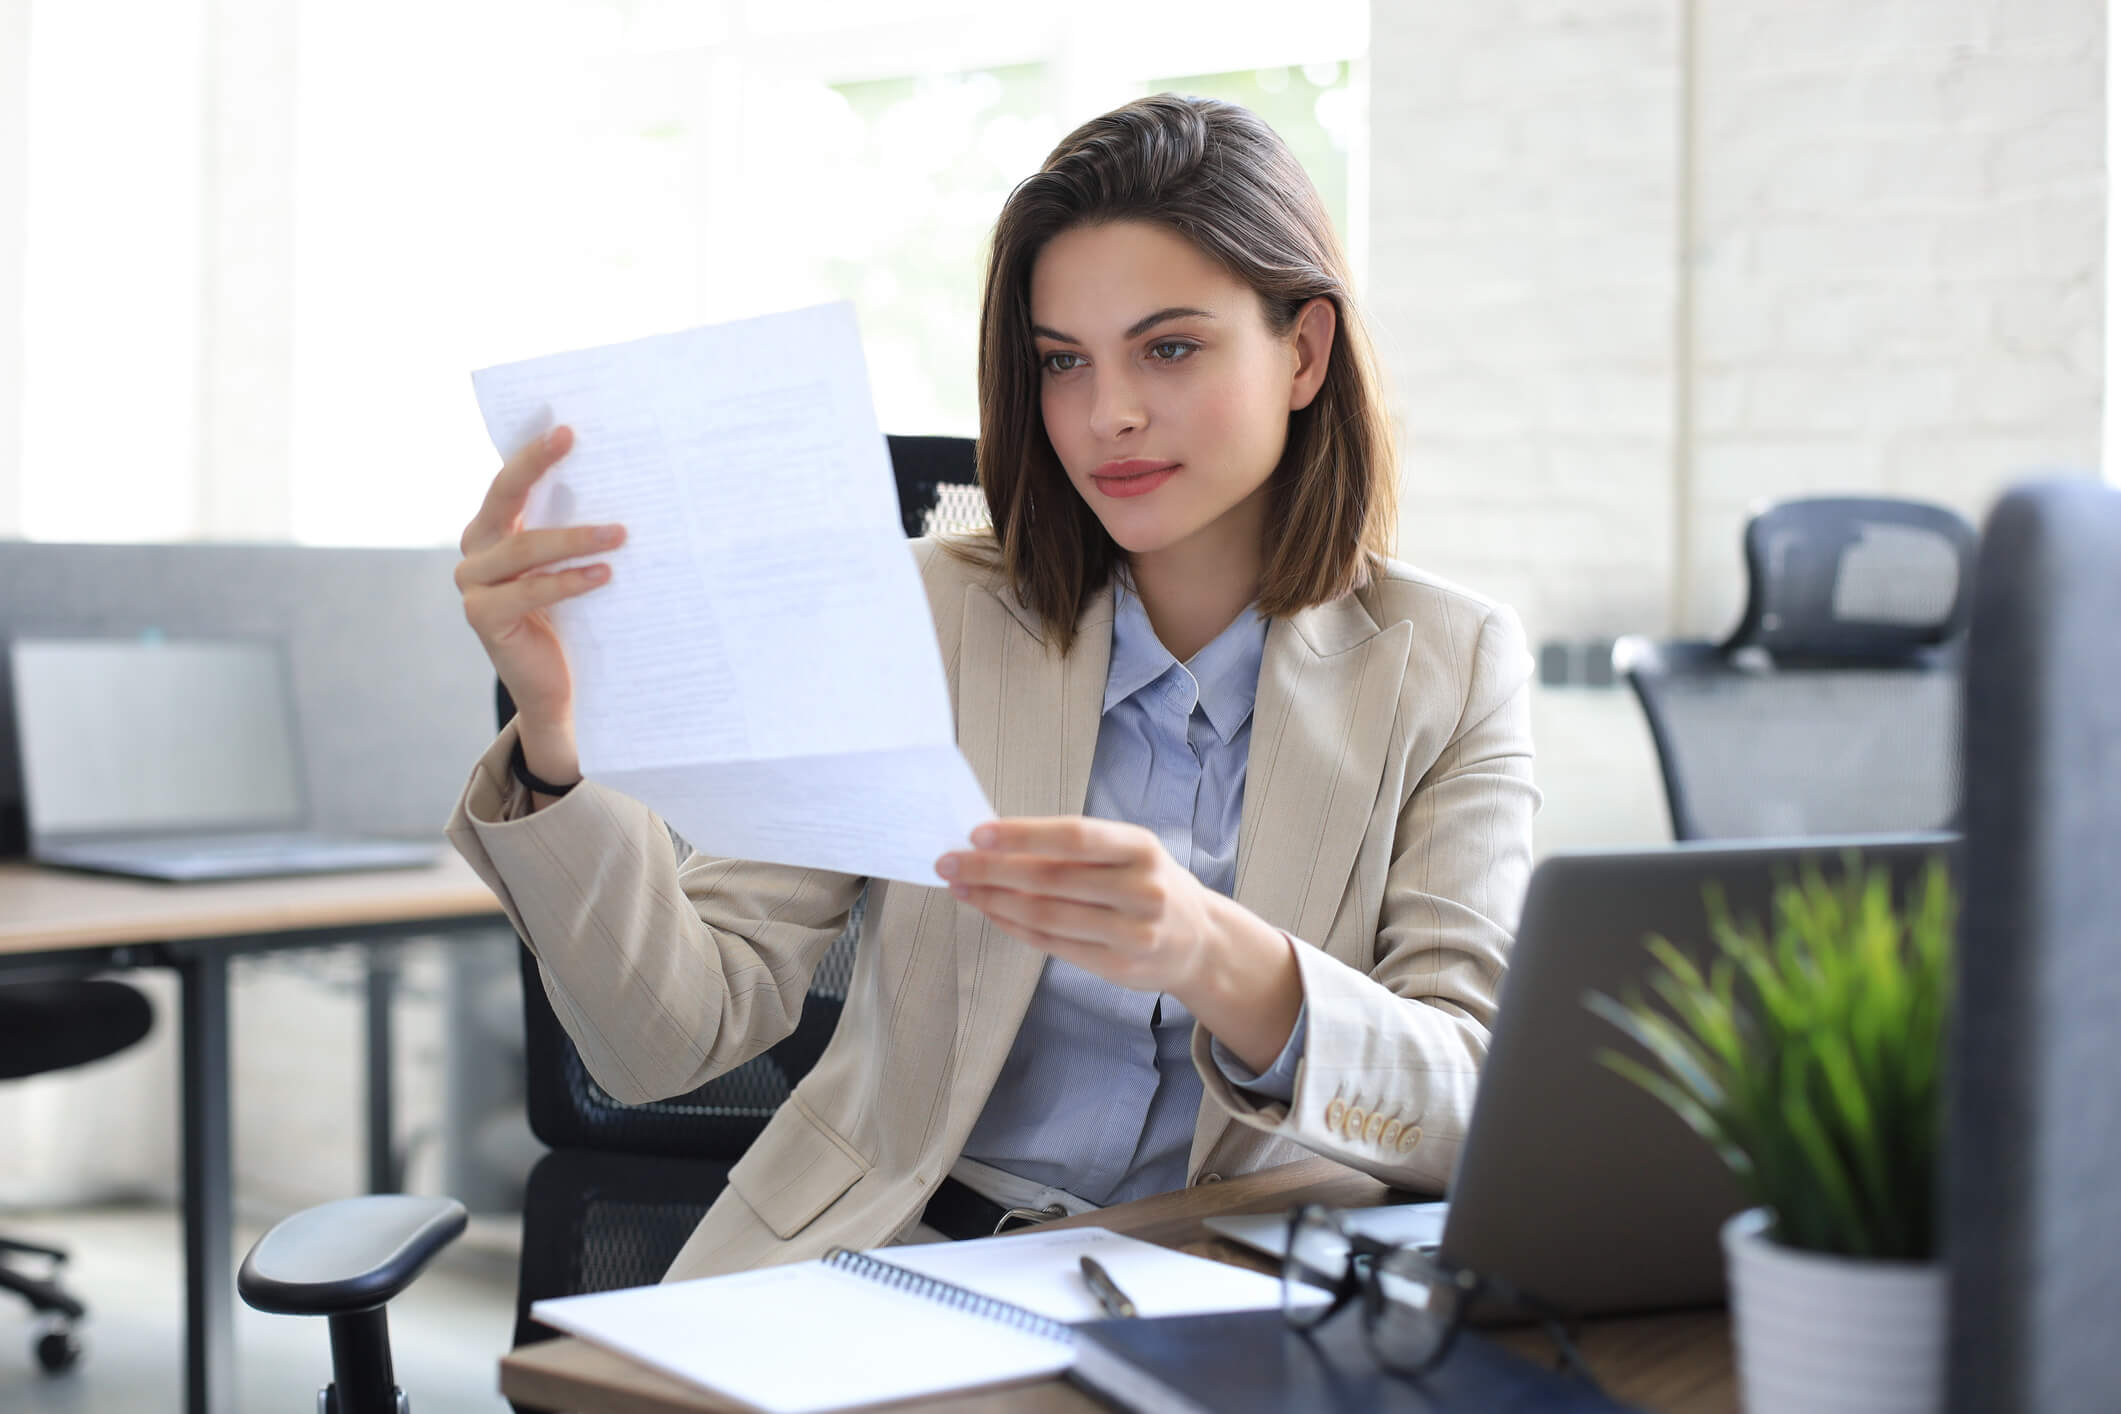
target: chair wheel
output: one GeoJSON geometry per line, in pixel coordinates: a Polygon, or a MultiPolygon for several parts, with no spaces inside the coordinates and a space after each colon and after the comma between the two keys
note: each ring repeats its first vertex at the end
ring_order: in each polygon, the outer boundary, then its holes
{"type": "Polygon", "coordinates": [[[80,1340],[70,1327],[60,1327],[48,1331],[37,1338],[34,1349],[38,1363],[47,1374],[57,1374],[69,1370],[77,1363],[83,1348],[80,1340]]]}

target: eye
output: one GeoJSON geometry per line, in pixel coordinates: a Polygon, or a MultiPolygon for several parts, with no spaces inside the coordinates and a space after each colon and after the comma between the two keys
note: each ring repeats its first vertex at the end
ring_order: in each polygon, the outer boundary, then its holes
{"type": "Polygon", "coordinates": [[[1040,364],[1042,370],[1051,373],[1064,373],[1072,370],[1083,362],[1080,355],[1065,351],[1057,351],[1041,357],[1040,364]],[[1060,364],[1058,360],[1074,360],[1074,363],[1060,364]]]}
{"type": "Polygon", "coordinates": [[[1186,340],[1168,339],[1159,341],[1149,347],[1149,353],[1157,362],[1174,363],[1182,360],[1197,350],[1198,345],[1186,340]]]}

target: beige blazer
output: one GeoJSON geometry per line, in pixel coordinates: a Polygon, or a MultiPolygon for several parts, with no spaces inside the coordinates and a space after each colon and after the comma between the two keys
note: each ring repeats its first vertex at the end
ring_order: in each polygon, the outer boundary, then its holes
{"type": "MultiPolygon", "coordinates": [[[[1255,1102],[1224,1081],[1197,1029],[1193,1057],[1206,1085],[1187,1170],[1196,1184],[1320,1153],[1416,1191],[1441,1191],[1462,1145],[1515,918],[1531,866],[1530,657],[1511,611],[1396,563],[1364,591],[1270,624],[1261,667],[1238,844],[1235,899],[1296,938],[1309,1033],[1291,1104],[1255,1102]]],[[[632,1103],[680,1094],[756,1055],[792,1031],[814,968],[847,919],[863,880],[837,873],[698,856],[677,865],[664,824],[642,804],[590,781],[535,815],[507,770],[512,727],[480,759],[447,830],[535,952],[551,1002],[595,1078],[615,1097],[632,1103]]],[[[842,1019],[827,1049],[741,1160],[668,1274],[683,1278],[881,1244],[911,1227],[960,1152],[995,1082],[1040,976],[1044,954],[1003,934],[941,889],[884,881],[872,889],[842,1019]]],[[[964,753],[1001,816],[1080,813],[1099,729],[1113,614],[1109,591],[1089,608],[1070,654],[1043,646],[1034,617],[1004,588],[924,541],[914,545],[933,613],[964,753]]]]}

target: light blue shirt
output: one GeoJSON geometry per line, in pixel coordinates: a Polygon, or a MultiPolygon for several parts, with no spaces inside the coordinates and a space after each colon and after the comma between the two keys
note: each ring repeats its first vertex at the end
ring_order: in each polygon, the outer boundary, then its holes
{"type": "MultiPolygon", "coordinates": [[[[1009,1055],[964,1152],[968,1158],[1103,1205],[1182,1187],[1203,1087],[1189,1054],[1194,1018],[1175,998],[1126,989],[1050,957],[1009,1055]]],[[[1110,664],[1084,814],[1149,827],[1176,861],[1212,890],[1231,894],[1252,720],[1267,623],[1251,607],[1183,665],[1159,641],[1138,597],[1116,585],[1110,664]]],[[[1230,1081],[1271,1099],[1289,1100],[1307,1028],[1301,1011],[1289,1042],[1268,1072],[1256,1075],[1215,1041],[1214,1061],[1230,1081]]]]}

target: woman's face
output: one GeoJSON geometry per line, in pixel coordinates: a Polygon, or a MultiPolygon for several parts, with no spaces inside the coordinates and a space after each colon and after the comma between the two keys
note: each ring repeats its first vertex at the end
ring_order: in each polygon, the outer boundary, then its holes
{"type": "Polygon", "coordinates": [[[1334,306],[1322,297],[1308,303],[1287,335],[1271,332],[1256,292],[1179,236],[1156,224],[1124,221],[1074,228],[1050,239],[1032,267],[1031,298],[1045,429],[1071,482],[1121,548],[1136,557],[1190,544],[1259,555],[1265,508],[1264,486],[1283,454],[1291,411],[1309,404],[1323,379],[1334,328],[1334,306]]]}

